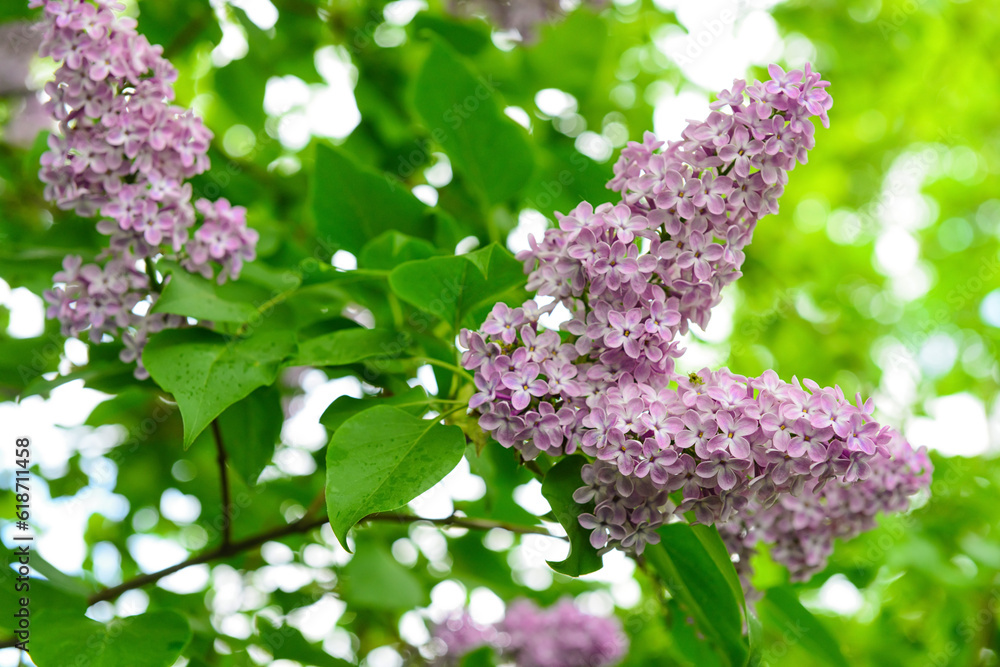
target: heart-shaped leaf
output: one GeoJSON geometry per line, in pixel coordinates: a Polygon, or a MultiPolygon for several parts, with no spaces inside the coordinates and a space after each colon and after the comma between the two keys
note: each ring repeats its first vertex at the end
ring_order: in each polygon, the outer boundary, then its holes
{"type": "Polygon", "coordinates": [[[662,527],[658,530],[661,540],[659,544],[647,546],[645,556],[670,592],[694,619],[699,630],[715,644],[730,667],[742,667],[748,654],[748,648],[743,636],[743,622],[740,605],[730,583],[731,579],[724,570],[733,568],[731,561],[721,564],[713,555],[714,548],[705,546],[697,533],[688,524],[674,523],[662,527]]]}
{"type": "Polygon", "coordinates": [[[180,408],[184,424],[184,447],[189,446],[208,424],[230,406],[249,395],[254,389],[274,383],[281,364],[295,349],[293,333],[281,330],[261,331],[251,337],[230,339],[201,328],[166,330],[151,338],[143,351],[143,361],[151,376],[161,388],[173,395],[180,408]]]}
{"type": "Polygon", "coordinates": [[[190,640],[192,635],[187,621],[175,611],[163,610],[113,620],[108,623],[98,623],[87,618],[80,612],[58,609],[40,609],[33,618],[30,653],[33,662],[40,667],[62,667],[66,665],[86,664],[90,667],[168,667],[174,663],[190,640]]]}
{"type": "Polygon", "coordinates": [[[350,418],[336,430],[327,450],[326,500],[331,527],[342,544],[347,547],[346,537],[350,528],[367,515],[400,507],[430,488],[459,464],[465,448],[464,436],[458,427],[441,425],[435,420],[420,419],[398,408],[383,405],[373,407],[350,418]]]}
{"type": "MultiPolygon", "coordinates": [[[[390,286],[399,297],[417,307],[459,328],[468,315],[473,314],[465,323],[474,326],[481,323],[482,315],[507,294],[513,294],[526,281],[522,263],[516,260],[507,250],[495,243],[476,252],[458,256],[433,258],[404,263],[393,270],[389,277],[390,286]]],[[[517,300],[521,300],[522,294],[516,294],[517,300]]]]}
{"type": "Polygon", "coordinates": [[[466,60],[456,53],[440,39],[434,38],[430,53],[416,79],[414,102],[434,140],[442,145],[454,164],[476,187],[490,204],[502,202],[520,191],[531,177],[534,169],[532,147],[525,130],[504,114],[498,93],[499,83],[489,76],[481,76],[474,72],[466,60]]]}
{"type": "Polygon", "coordinates": [[[589,533],[579,524],[578,517],[582,512],[593,511],[592,502],[590,508],[575,502],[572,496],[574,491],[582,486],[581,469],[588,462],[584,457],[575,455],[564,458],[546,473],[542,486],[542,493],[551,506],[553,513],[566,531],[570,541],[570,552],[565,560],[557,562],[548,561],[549,566],[555,571],[574,577],[593,572],[601,568],[603,561],[589,541],[589,533]]]}

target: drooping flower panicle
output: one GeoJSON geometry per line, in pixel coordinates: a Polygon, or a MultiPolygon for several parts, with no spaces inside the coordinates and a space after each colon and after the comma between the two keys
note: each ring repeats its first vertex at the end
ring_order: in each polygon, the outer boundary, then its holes
{"type": "MultiPolygon", "coordinates": [[[[209,169],[207,151],[213,135],[193,112],[172,104],[177,73],[158,47],[136,32],[135,20],[117,14],[124,6],[107,0],[31,0],[30,6],[43,8],[44,34],[39,52],[61,63],[53,80],[46,85],[46,109],[58,123],[59,132],[50,135],[40,174],[47,200],[83,216],[101,216],[97,228],[110,237],[108,249],[97,259],[104,264],[82,265],[80,258],[71,258],[54,280],[61,285],[46,293],[50,316],[61,319],[64,335],[76,336],[90,328],[91,339],[99,342],[104,335],[126,334],[134,347],[148,332],[180,324],[184,319],[163,315],[139,315],[133,312],[137,303],[156,301],[146,277],[136,270],[140,260],[149,261],[162,256],[180,261],[186,269],[221,281],[237,277],[243,262],[254,258],[258,233],[246,226],[245,209],[231,206],[228,201],[192,200],[193,190],[187,180],[209,169]],[[198,227],[199,212],[205,221],[198,227]]],[[[138,361],[138,352],[130,347],[125,355],[138,361]]]]}
{"type": "Polygon", "coordinates": [[[750,560],[758,543],[770,543],[770,557],[788,568],[792,581],[805,581],[825,567],[836,539],[847,540],[874,528],[878,514],[902,512],[908,509],[913,496],[925,491],[930,486],[932,465],[925,450],[913,450],[897,432],[884,449],[865,463],[869,470],[863,480],[851,483],[834,481],[822,486],[816,479],[808,481],[805,488],[797,495],[783,495],[770,507],[756,505],[749,507],[744,516],[719,527],[731,553],[739,555],[736,567],[749,591],[750,560]]]}
{"type": "MultiPolygon", "coordinates": [[[[739,277],[744,254],[758,220],[775,211],[789,172],[814,145],[812,115],[826,124],[831,101],[824,82],[809,68],[787,72],[772,65],[770,82],[749,85],[740,80],[720,95],[706,121],[689,123],[680,141],[663,144],[650,135],[624,149],[609,187],[622,193],[623,202],[596,207],[583,203],[519,255],[528,274],[528,289],[550,300],[544,307],[533,300],[516,309],[498,303],[479,332],[462,331],[463,367],[475,371],[476,392],[469,404],[480,412],[479,424],[502,445],[518,449],[525,458],[581,451],[595,460],[582,468],[584,485],[574,497],[594,507],[579,517],[597,549],[621,548],[641,555],[646,544],[658,542],[657,527],[690,510],[703,523],[745,522],[764,521],[786,503],[867,483],[874,468],[896,470],[897,461],[917,459],[913,483],[900,489],[918,488],[930,466],[923,453],[914,453],[895,431],[874,421],[872,401],[848,400],[839,388],[824,388],[810,381],[785,383],[772,371],[749,379],[724,370],[677,375],[674,362],[683,352],[677,340],[692,322],[704,328],[723,288],[739,277]],[[538,320],[560,304],[571,314],[559,333],[541,327],[538,320]]],[[[773,543],[775,530],[758,533],[773,543]]],[[[795,557],[788,556],[789,567],[799,567],[795,557]]]]}

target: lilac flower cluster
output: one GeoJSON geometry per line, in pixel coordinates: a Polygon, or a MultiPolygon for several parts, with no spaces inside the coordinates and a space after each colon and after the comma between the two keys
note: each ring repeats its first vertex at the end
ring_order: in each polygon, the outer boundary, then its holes
{"type": "MultiPolygon", "coordinates": [[[[738,279],[744,258],[743,248],[750,243],[757,221],[769,213],[776,213],[789,170],[807,161],[808,150],[814,146],[812,116],[817,116],[828,126],[827,110],[833,105],[824,80],[808,66],[787,73],[775,64],[768,68],[773,78],[767,83],[735,81],[731,89],[720,93],[707,120],[689,123],[680,140],[665,144],[647,132],[642,143],[630,143],[622,152],[609,187],[621,194],[633,213],[656,223],[658,234],[649,251],[662,260],[656,273],[666,291],[680,300],[681,332],[686,332],[689,320],[705,328],[712,308],[719,302],[722,288],[738,279]]],[[[544,243],[537,259],[545,261],[552,251],[544,243]]]]}
{"type": "MultiPolygon", "coordinates": [[[[452,14],[463,17],[478,15],[486,15],[493,24],[504,30],[516,30],[524,43],[533,43],[537,37],[539,26],[554,22],[565,13],[559,0],[450,0],[449,10],[452,14]]],[[[596,8],[601,8],[606,4],[606,0],[588,0],[584,3],[596,8]]]]}
{"type": "Polygon", "coordinates": [[[458,665],[463,656],[484,646],[491,646],[495,644],[498,632],[495,627],[482,625],[474,621],[467,611],[462,612],[451,616],[441,623],[434,626],[431,650],[436,654],[436,659],[433,664],[441,666],[451,666],[458,665]]]}
{"type": "Polygon", "coordinates": [[[753,505],[740,519],[719,527],[730,551],[739,555],[737,567],[746,588],[749,592],[750,561],[759,542],[770,544],[771,557],[788,568],[792,581],[804,581],[825,568],[836,538],[847,540],[875,527],[877,514],[901,512],[908,510],[911,497],[929,488],[933,466],[924,448],[914,450],[898,433],[892,432],[892,437],[883,450],[865,463],[870,470],[862,481],[847,483],[835,481],[824,485],[817,480],[809,480],[799,495],[782,495],[772,506],[753,505]]]}
{"type": "Polygon", "coordinates": [[[683,353],[677,339],[693,322],[704,328],[724,286],[736,279],[757,220],[775,210],[788,173],[813,145],[812,115],[827,123],[826,111],[832,104],[823,81],[810,67],[786,73],[772,65],[772,80],[747,86],[742,80],[721,94],[706,122],[690,122],[680,141],[664,145],[648,134],[644,142],[627,146],[608,186],[623,193],[623,203],[595,208],[584,202],[522,254],[530,289],[551,300],[544,308],[531,301],[516,309],[498,303],[478,332],[462,331],[463,367],[475,371],[476,392],[469,405],[480,412],[479,425],[503,445],[519,450],[524,458],[581,451],[596,460],[582,468],[585,486],[575,493],[576,502],[594,505],[579,518],[597,549],[621,548],[636,554],[659,539],[656,529],[675,515],[692,511],[698,522],[723,524],[761,515],[781,500],[827,488],[852,488],[871,477],[873,458],[891,456],[890,444],[899,436],[874,421],[872,401],[848,401],[839,388],[823,388],[810,381],[785,383],[772,370],[755,379],[707,369],[686,377],[675,373],[673,361],[683,353]],[[539,327],[539,318],[559,304],[572,315],[562,326],[564,335],[539,327]]]}
{"type": "MultiPolygon", "coordinates": [[[[192,186],[184,181],[207,170],[211,133],[191,111],[172,104],[177,72],[162,55],[162,47],[154,46],[135,30],[135,20],[115,14],[124,7],[110,0],[31,0],[30,6],[43,8],[45,30],[39,52],[61,63],[53,81],[46,84],[47,110],[58,123],[59,133],[50,135],[40,174],[48,201],[83,216],[101,215],[98,230],[110,236],[109,248],[98,258],[104,265],[89,264],[78,271],[82,262],[76,257],[54,279],[65,284],[47,293],[49,316],[61,319],[65,335],[77,335],[89,327],[94,341],[104,334],[127,332],[134,347],[150,331],[177,324],[174,318],[159,316],[150,321],[132,312],[137,303],[156,300],[147,281],[135,274],[139,259],[148,263],[161,256],[177,260],[187,269],[211,278],[216,272],[220,282],[237,277],[244,261],[254,259],[258,233],[246,226],[245,209],[203,199],[192,204],[192,186]],[[196,229],[199,212],[205,222],[196,229]]],[[[134,348],[125,355],[138,356],[134,348]]]]}
{"type": "Polygon", "coordinates": [[[567,598],[547,609],[541,609],[530,600],[520,599],[509,605],[504,619],[495,626],[482,626],[476,623],[465,613],[451,618],[434,628],[434,643],[439,654],[436,665],[456,665],[465,654],[482,646],[489,646],[496,650],[502,660],[523,667],[604,667],[617,664],[629,648],[618,619],[598,617],[582,612],[567,598]]]}
{"type": "Polygon", "coordinates": [[[597,549],[618,546],[641,553],[645,542],[659,542],[655,529],[677,514],[693,510],[699,523],[724,523],[742,515],[751,507],[769,507],[777,501],[833,481],[849,486],[869,477],[871,460],[877,455],[886,456],[895,432],[873,421],[871,401],[849,403],[838,388],[822,388],[807,379],[804,385],[782,382],[772,370],[750,380],[723,369],[715,372],[705,369],[677,382],[679,387],[644,396],[630,406],[612,401],[607,409],[594,408],[592,414],[601,409],[606,444],[596,452],[597,461],[583,468],[584,485],[573,496],[578,503],[595,502],[595,511],[580,515],[581,524],[592,531],[591,542],[597,549]],[[630,410],[638,415],[639,429],[624,430],[622,415],[630,410]],[[613,458],[603,453],[612,447],[617,450],[613,458]]]}

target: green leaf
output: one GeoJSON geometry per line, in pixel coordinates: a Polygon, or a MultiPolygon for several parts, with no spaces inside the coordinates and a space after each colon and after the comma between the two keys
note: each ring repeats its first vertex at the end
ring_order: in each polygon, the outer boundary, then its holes
{"type": "Polygon", "coordinates": [[[552,508],[553,513],[566,531],[570,541],[570,552],[565,560],[557,562],[548,561],[552,569],[563,574],[575,577],[593,572],[601,568],[603,563],[601,557],[589,542],[589,533],[579,523],[578,518],[580,513],[593,510],[593,506],[588,511],[587,506],[576,503],[572,497],[573,492],[582,486],[581,470],[588,460],[581,456],[573,455],[563,459],[546,473],[542,486],[542,493],[552,508]]]}
{"type": "Polygon", "coordinates": [[[50,333],[40,337],[23,339],[11,338],[3,334],[7,327],[7,323],[0,323],[0,344],[4,353],[0,357],[0,392],[9,396],[16,395],[44,374],[58,370],[59,361],[62,355],[64,342],[57,333],[50,333]]]}
{"type": "Polygon", "coordinates": [[[669,632],[672,642],[671,648],[687,661],[680,663],[688,667],[721,667],[720,657],[709,643],[705,641],[704,637],[699,635],[694,627],[688,623],[688,613],[681,608],[676,599],[665,601],[670,620],[668,624],[669,632]]]}
{"type": "Polygon", "coordinates": [[[565,21],[543,27],[542,37],[536,45],[525,50],[525,69],[532,80],[537,81],[540,88],[556,88],[574,95],[578,100],[587,101],[598,79],[595,74],[599,67],[608,37],[607,23],[595,14],[587,11],[577,11],[569,15],[565,21]],[[557,68],[552,63],[560,63],[557,68]]]}
{"type": "MultiPolygon", "coordinates": [[[[0,20],[6,21],[16,19],[28,18],[32,15],[32,10],[28,8],[28,4],[11,2],[4,5],[0,10],[0,20]]],[[[25,34],[23,38],[26,42],[30,37],[28,33],[28,25],[20,26],[20,28],[25,34]]],[[[9,38],[13,44],[15,36],[10,36],[9,38]]]]}
{"type": "Polygon", "coordinates": [[[410,25],[416,31],[430,31],[438,35],[449,43],[456,51],[468,56],[474,55],[490,44],[490,36],[485,24],[463,23],[448,17],[436,16],[428,12],[420,12],[413,19],[410,25]]]}
{"type": "Polygon", "coordinates": [[[289,309],[294,327],[301,329],[321,321],[339,318],[345,307],[352,302],[368,305],[370,295],[379,295],[380,300],[385,301],[384,294],[387,286],[385,277],[375,277],[352,271],[335,273],[318,270],[309,283],[304,285],[288,296],[284,304],[289,309]]]}
{"type": "Polygon", "coordinates": [[[96,591],[95,587],[75,577],[67,575],[36,553],[32,553],[30,567],[36,572],[44,576],[53,587],[73,596],[84,598],[96,591]]]}
{"type": "Polygon", "coordinates": [[[322,667],[348,667],[351,663],[332,656],[324,651],[320,645],[309,642],[298,629],[288,625],[275,626],[266,617],[258,615],[255,620],[258,635],[263,645],[271,654],[274,660],[292,660],[300,663],[322,667]]]}
{"type": "Polygon", "coordinates": [[[254,391],[250,395],[226,409],[218,418],[220,430],[223,435],[229,462],[250,487],[255,486],[258,478],[265,467],[272,459],[280,434],[284,418],[279,391],[273,387],[261,387],[254,391]]]}
{"type": "MultiPolygon", "coordinates": [[[[211,7],[198,2],[175,2],[167,3],[155,2],[142,2],[141,7],[142,18],[137,28],[148,37],[150,43],[162,45],[167,48],[177,40],[185,48],[180,52],[185,53],[194,46],[203,42],[213,44],[218,43],[222,36],[219,23],[215,18],[211,7]]],[[[179,54],[169,56],[173,59],[179,54]]]]}
{"type": "Polygon", "coordinates": [[[495,650],[488,646],[483,646],[466,654],[460,661],[460,667],[490,667],[496,665],[496,654],[495,650]]]}
{"type": "Polygon", "coordinates": [[[359,541],[356,555],[343,569],[340,577],[342,598],[353,608],[360,607],[368,609],[393,611],[403,609],[411,609],[429,603],[429,595],[413,572],[401,565],[383,545],[369,540],[359,541]]]}
{"type": "MultiPolygon", "coordinates": [[[[743,614],[743,618],[749,628],[753,629],[756,621],[746,603],[744,591],[730,554],[717,528],[713,525],[706,525],[698,524],[691,527],[692,532],[709,554],[720,572],[724,575],[736,601],[743,614]]],[[[751,631],[748,635],[748,646],[751,651],[759,650],[759,635],[751,631]]]]}
{"type": "Polygon", "coordinates": [[[602,203],[614,201],[616,193],[606,188],[606,184],[613,176],[611,165],[599,163],[577,151],[572,143],[564,144],[560,143],[538,151],[536,175],[522,193],[523,207],[535,209],[552,218],[555,211],[565,211],[574,208],[581,201],[589,202],[595,207],[602,203]]]}
{"type": "MultiPolygon", "coordinates": [[[[390,286],[401,299],[459,328],[468,314],[478,311],[478,306],[487,311],[507,293],[512,293],[524,283],[523,265],[501,246],[493,244],[476,252],[458,256],[433,258],[405,263],[393,270],[389,277],[390,286]]],[[[468,323],[474,327],[482,322],[476,321],[468,323]]]]}
{"type": "Polygon", "coordinates": [[[73,664],[86,664],[90,667],[171,667],[191,639],[192,633],[185,618],[174,611],[162,610],[100,623],[88,619],[79,612],[51,608],[38,610],[33,618],[30,655],[34,663],[41,667],[60,667],[73,664]]]}
{"type": "Polygon", "coordinates": [[[814,658],[834,667],[845,667],[849,664],[842,652],[838,640],[817,617],[802,605],[794,591],[786,587],[776,587],[766,590],[759,607],[780,631],[787,642],[798,643],[814,658]]]}
{"type": "Polygon", "coordinates": [[[420,417],[429,410],[431,404],[437,399],[428,396],[422,387],[417,386],[404,393],[392,396],[367,396],[359,399],[349,396],[343,396],[335,400],[324,412],[320,418],[320,422],[331,432],[336,431],[347,419],[360,412],[377,405],[389,405],[399,408],[416,417],[420,417]]]}
{"type": "Polygon", "coordinates": [[[429,56],[416,77],[414,103],[433,139],[443,147],[457,169],[464,173],[483,195],[489,204],[500,203],[517,194],[533,175],[533,152],[526,131],[503,113],[504,104],[498,98],[498,83],[490,76],[481,76],[474,72],[466,61],[438,38],[434,38],[429,56]]]}
{"type": "Polygon", "coordinates": [[[462,457],[465,446],[464,436],[458,427],[441,425],[434,420],[419,419],[396,407],[376,406],[350,418],[335,432],[327,450],[326,498],[331,527],[341,543],[347,548],[346,536],[350,528],[367,514],[395,509],[402,506],[434,485],[455,467],[462,457]]]}
{"type": "Polygon", "coordinates": [[[309,339],[299,344],[299,348],[294,364],[306,366],[335,366],[351,364],[371,357],[390,354],[401,335],[389,330],[354,328],[335,331],[309,339]]]}
{"type": "Polygon", "coordinates": [[[253,302],[262,303],[267,300],[266,292],[258,287],[237,282],[231,282],[221,285],[168,263],[164,263],[159,269],[171,276],[150,312],[175,314],[205,320],[224,322],[247,322],[257,314],[257,308],[253,302]]]}
{"type": "Polygon", "coordinates": [[[426,206],[409,192],[408,188],[393,177],[380,174],[360,166],[340,150],[319,143],[317,147],[315,170],[311,186],[312,208],[319,236],[326,245],[339,247],[357,254],[368,241],[389,230],[394,230],[416,237],[433,238],[433,225],[426,206]]]}
{"type": "Polygon", "coordinates": [[[90,358],[87,365],[78,368],[65,375],[58,375],[50,380],[40,376],[34,377],[20,394],[21,398],[34,395],[48,396],[53,389],[74,380],[82,379],[87,387],[110,394],[116,394],[136,386],[137,381],[134,375],[134,364],[125,364],[117,356],[122,347],[118,342],[90,346],[89,351],[90,358]]]}
{"type": "MultiPolygon", "coordinates": [[[[83,583],[60,572],[61,577],[70,578],[73,583],[68,586],[60,582],[37,578],[32,572],[29,582],[17,578],[21,576],[15,568],[19,565],[15,549],[4,549],[5,553],[0,556],[0,586],[6,593],[0,597],[0,630],[6,636],[10,636],[17,628],[17,619],[15,615],[20,609],[20,598],[25,597],[29,599],[32,623],[36,618],[36,612],[45,609],[58,609],[73,610],[82,617],[88,606],[86,595],[94,591],[88,590],[82,594],[83,583]],[[22,588],[26,583],[30,585],[29,589],[22,588]]],[[[31,568],[38,570],[36,560],[38,554],[34,550],[31,555],[31,568]]]]}
{"type": "Polygon", "coordinates": [[[261,69],[257,61],[256,54],[251,53],[246,57],[235,60],[214,72],[214,83],[217,94],[230,108],[238,119],[252,128],[263,128],[266,116],[263,106],[267,77],[261,75],[261,69]]]}
{"type": "MultiPolygon", "coordinates": [[[[658,531],[661,538],[660,544],[648,546],[645,551],[646,558],[671,593],[695,620],[699,629],[715,643],[730,667],[742,667],[749,652],[742,635],[742,620],[740,606],[734,594],[727,574],[690,525],[676,523],[661,527],[658,531]]],[[[733,567],[730,561],[726,567],[733,567]]]]}
{"type": "Polygon", "coordinates": [[[427,241],[402,234],[393,229],[384,233],[367,243],[362,250],[358,258],[359,266],[363,268],[378,270],[390,270],[405,262],[429,258],[437,253],[433,244],[427,241]]]}
{"type": "Polygon", "coordinates": [[[173,395],[180,408],[184,425],[184,447],[189,446],[211,421],[227,408],[259,387],[272,384],[276,378],[280,365],[294,351],[294,341],[290,331],[263,331],[244,339],[229,339],[201,328],[165,330],[151,338],[143,353],[143,361],[151,376],[161,388],[173,395]]]}
{"type": "Polygon", "coordinates": [[[744,592],[730,555],[720,534],[715,526],[698,524],[690,527],[692,532],[706,550],[719,570],[725,577],[734,598],[745,612],[746,606],[744,592]]]}

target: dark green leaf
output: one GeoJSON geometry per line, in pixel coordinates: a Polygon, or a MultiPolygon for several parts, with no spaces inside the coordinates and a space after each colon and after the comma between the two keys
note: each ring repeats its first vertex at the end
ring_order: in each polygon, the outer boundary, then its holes
{"type": "Polygon", "coordinates": [[[320,422],[331,432],[335,431],[350,417],[360,412],[376,405],[390,405],[401,409],[416,417],[420,417],[430,409],[430,405],[435,401],[435,397],[428,397],[425,390],[420,386],[412,388],[408,391],[394,396],[367,396],[359,399],[349,396],[343,396],[335,400],[324,412],[320,418],[320,422]]]}
{"type": "Polygon", "coordinates": [[[441,425],[434,420],[419,419],[401,409],[387,406],[376,406],[352,417],[336,430],[327,450],[326,498],[331,527],[345,549],[347,532],[359,520],[371,513],[395,509],[405,504],[431,487],[453,469],[461,459],[465,446],[464,437],[458,427],[441,425]]]}
{"type": "Polygon", "coordinates": [[[263,107],[263,103],[267,79],[263,76],[254,56],[250,53],[249,57],[234,60],[222,68],[215,70],[214,77],[215,88],[219,96],[224,100],[236,117],[252,128],[263,128],[266,116],[263,107]]]}
{"type": "MultiPolygon", "coordinates": [[[[63,338],[55,331],[40,337],[23,339],[10,338],[0,333],[0,345],[3,349],[3,353],[0,357],[0,391],[12,396],[19,394],[28,386],[41,378],[42,374],[56,371],[63,353],[64,343],[63,338]]],[[[7,327],[4,323],[0,331],[5,331],[7,327]]]]}
{"type": "Polygon", "coordinates": [[[730,585],[728,575],[724,573],[712,555],[689,525],[676,523],[661,527],[658,531],[662,541],[657,545],[648,546],[645,551],[646,558],[671,593],[695,620],[699,630],[714,642],[731,667],[742,667],[749,652],[742,635],[741,609],[730,585]]]}
{"type": "Polygon", "coordinates": [[[226,322],[246,322],[257,314],[257,305],[267,301],[267,292],[258,287],[234,282],[219,285],[200,276],[189,272],[175,265],[167,264],[158,268],[171,276],[150,312],[178,314],[203,320],[226,322]]]}
{"type": "Polygon", "coordinates": [[[174,663],[191,638],[191,631],[185,618],[173,611],[161,610],[114,620],[106,624],[93,621],[78,612],[60,609],[40,609],[33,618],[30,655],[34,663],[41,667],[62,667],[66,665],[86,664],[90,667],[168,667],[174,663]]]}
{"type": "Polygon", "coordinates": [[[699,524],[690,527],[692,532],[711,557],[716,566],[725,577],[734,598],[745,613],[745,599],[743,589],[729,552],[716,527],[699,524]]]}
{"type": "Polygon", "coordinates": [[[583,102],[588,98],[596,80],[595,73],[601,60],[608,35],[607,24],[592,12],[582,10],[574,12],[564,21],[545,27],[539,43],[526,51],[525,65],[531,78],[539,82],[540,87],[559,89],[570,93],[583,102]],[[557,68],[551,65],[555,62],[561,63],[557,68]]]}
{"type": "MultiPolygon", "coordinates": [[[[13,568],[19,566],[15,549],[6,549],[0,560],[0,585],[5,592],[0,598],[0,630],[9,637],[16,628],[18,618],[14,615],[20,610],[20,597],[28,597],[32,623],[35,618],[34,614],[44,609],[62,609],[73,610],[82,616],[88,606],[85,595],[93,591],[86,588],[83,583],[60,572],[56,582],[38,578],[34,572],[30,574],[30,581],[18,580],[19,572],[13,568]],[[69,579],[71,583],[68,585],[59,578],[69,579]],[[18,589],[26,584],[31,587],[18,589]]],[[[31,553],[31,566],[35,569],[37,552],[31,553]]]]}
{"type": "Polygon", "coordinates": [[[490,667],[496,665],[496,654],[495,650],[488,646],[484,646],[468,653],[461,658],[460,667],[490,667]]]}
{"type": "Polygon", "coordinates": [[[143,0],[139,3],[141,16],[138,27],[141,32],[146,35],[151,43],[164,46],[168,57],[174,58],[181,49],[195,45],[204,40],[211,43],[217,43],[221,37],[221,30],[211,8],[199,2],[177,2],[165,3],[160,0],[143,0]]]}
{"type": "Polygon", "coordinates": [[[681,608],[676,599],[670,599],[666,604],[670,614],[669,629],[672,644],[671,648],[685,658],[688,661],[680,663],[687,667],[719,667],[721,664],[719,655],[715,653],[711,645],[705,641],[704,636],[700,636],[690,621],[688,614],[681,608]]]}
{"type": "Polygon", "coordinates": [[[558,562],[548,561],[551,568],[556,571],[574,577],[593,572],[602,567],[602,558],[589,542],[589,533],[579,523],[578,518],[581,513],[593,510],[593,502],[589,506],[577,504],[572,497],[573,492],[582,486],[581,469],[588,462],[583,456],[567,456],[546,473],[542,486],[542,493],[552,508],[553,513],[565,529],[570,541],[570,552],[565,560],[558,562]]]}
{"type": "MultiPolygon", "coordinates": [[[[88,364],[71,371],[65,375],[59,375],[49,380],[39,376],[30,381],[22,392],[21,397],[36,395],[48,396],[53,389],[74,380],[82,379],[87,387],[111,394],[115,394],[136,385],[137,381],[134,375],[134,365],[121,362],[117,355],[122,348],[121,344],[116,342],[89,346],[90,358],[88,364]]],[[[42,353],[46,355],[51,348],[47,346],[42,348],[42,353]]]]}
{"type": "Polygon", "coordinates": [[[188,447],[207,425],[233,403],[249,395],[254,389],[273,383],[281,364],[294,350],[294,342],[290,331],[265,331],[244,339],[229,339],[201,328],[164,331],[151,338],[143,353],[143,362],[158,385],[173,395],[180,408],[184,424],[184,445],[188,447]]]}
{"type": "MultiPolygon", "coordinates": [[[[433,258],[405,263],[393,270],[389,277],[390,286],[400,298],[458,328],[463,324],[463,319],[481,306],[487,310],[506,294],[512,292],[524,282],[523,266],[507,251],[495,243],[476,252],[458,256],[433,258]]],[[[470,326],[477,326],[481,322],[470,322],[470,326]]]]}
{"type": "Polygon", "coordinates": [[[299,630],[289,625],[276,626],[263,616],[257,616],[255,621],[259,638],[264,646],[275,660],[292,660],[309,665],[315,665],[319,667],[348,667],[351,663],[332,656],[324,651],[320,644],[314,644],[308,641],[299,630]]]}
{"type": "Polygon", "coordinates": [[[398,333],[387,330],[355,328],[336,331],[309,339],[299,344],[299,349],[294,362],[296,365],[311,366],[335,366],[355,363],[364,359],[390,353],[400,337],[398,333]]]}
{"type": "Polygon", "coordinates": [[[352,607],[362,607],[367,609],[386,610],[410,609],[428,604],[429,596],[414,573],[396,561],[390,552],[381,544],[367,539],[359,542],[355,556],[343,569],[341,577],[343,598],[352,607]]]}
{"type": "Polygon", "coordinates": [[[483,26],[472,24],[461,23],[453,19],[445,18],[425,12],[421,12],[416,15],[411,23],[411,27],[416,31],[429,31],[435,33],[445,40],[457,51],[467,56],[474,55],[490,44],[489,31],[483,26]]]}
{"type": "Polygon", "coordinates": [[[498,98],[498,82],[490,76],[481,76],[473,72],[468,63],[441,40],[434,38],[430,54],[417,77],[415,84],[415,105],[434,141],[441,144],[457,169],[462,171],[491,204],[502,202],[519,192],[531,177],[533,169],[532,147],[524,130],[503,113],[504,104],[498,98]]]}
{"type": "Polygon", "coordinates": [[[389,230],[394,230],[416,237],[433,238],[433,225],[426,206],[410,193],[408,189],[393,176],[383,175],[360,166],[338,149],[319,144],[316,150],[316,161],[311,190],[312,206],[319,236],[326,246],[338,247],[357,254],[368,241],[389,230]]]}
{"type": "Polygon", "coordinates": [[[847,667],[848,663],[841,650],[838,640],[817,617],[802,605],[794,591],[786,587],[777,587],[766,590],[759,607],[781,632],[784,640],[789,643],[798,643],[814,658],[834,667],[847,667]]]}
{"type": "Polygon", "coordinates": [[[260,474],[272,458],[279,438],[284,418],[279,391],[273,387],[261,387],[228,408],[218,418],[220,430],[223,435],[229,462],[249,486],[254,486],[260,474]]]}
{"type": "Polygon", "coordinates": [[[425,240],[412,237],[390,230],[369,241],[362,250],[358,258],[359,266],[363,268],[379,270],[390,270],[405,262],[429,258],[437,253],[434,245],[425,240]]]}

